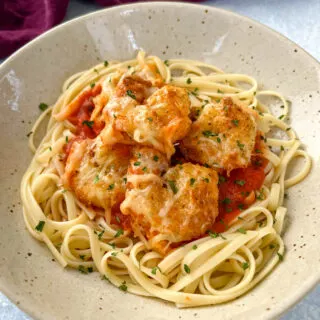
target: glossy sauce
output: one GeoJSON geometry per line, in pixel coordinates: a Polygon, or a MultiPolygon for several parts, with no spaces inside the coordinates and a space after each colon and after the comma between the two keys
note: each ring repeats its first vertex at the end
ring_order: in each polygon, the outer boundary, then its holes
{"type": "Polygon", "coordinates": [[[229,177],[225,174],[220,175],[219,192],[219,214],[213,227],[214,232],[222,232],[226,230],[230,222],[239,215],[242,211],[246,209],[256,200],[251,195],[252,190],[253,192],[260,189],[264,181],[265,177],[264,169],[268,162],[267,160],[261,157],[254,156],[252,159],[252,164],[246,168],[236,169],[231,172],[229,177]]]}
{"type": "Polygon", "coordinates": [[[94,105],[92,99],[94,97],[101,93],[101,85],[97,85],[90,89],[85,91],[78,97],[76,102],[78,107],[67,119],[76,127],[76,137],[70,140],[64,149],[66,157],[69,155],[73,142],[76,141],[87,139],[87,138],[92,139],[96,137],[101,131],[104,127],[104,123],[99,122],[95,121],[90,121],[91,115],[94,109],[94,105]]]}

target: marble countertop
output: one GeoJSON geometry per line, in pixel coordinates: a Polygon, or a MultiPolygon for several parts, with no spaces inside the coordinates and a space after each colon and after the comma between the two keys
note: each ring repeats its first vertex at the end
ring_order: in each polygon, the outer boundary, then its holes
{"type": "MultiPolygon", "coordinates": [[[[320,9],[320,0],[241,0],[213,0],[203,2],[206,4],[233,11],[251,18],[264,24],[281,33],[298,44],[318,60],[320,60],[320,21],[319,17],[320,9]]],[[[281,320],[320,320],[320,285],[319,285],[299,303],[281,317],[281,320]]],[[[31,318],[25,314],[0,293],[0,320],[30,320],[31,318]]],[[[65,21],[90,12],[101,9],[102,8],[92,2],[81,0],[71,0],[70,2],[65,21]]]]}

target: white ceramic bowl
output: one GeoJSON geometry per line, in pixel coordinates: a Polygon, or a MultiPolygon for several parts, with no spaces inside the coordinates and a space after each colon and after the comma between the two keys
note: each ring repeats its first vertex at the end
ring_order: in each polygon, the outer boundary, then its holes
{"type": "Polygon", "coordinates": [[[128,319],[134,320],[187,319],[269,319],[279,315],[296,302],[316,284],[320,277],[320,252],[319,243],[320,231],[319,191],[320,173],[318,163],[320,148],[318,137],[320,136],[320,68],[318,63],[299,47],[282,36],[254,21],[226,11],[209,7],[179,3],[141,3],[103,10],[74,20],[58,27],[36,39],[9,58],[0,68],[0,95],[1,99],[0,120],[0,145],[1,149],[0,170],[1,188],[0,263],[0,289],[21,308],[36,318],[49,319],[128,319]],[[48,249],[30,236],[24,226],[19,195],[20,180],[32,157],[27,145],[27,134],[39,113],[38,102],[54,103],[59,94],[62,83],[67,77],[100,61],[115,59],[119,60],[132,58],[139,48],[164,58],[182,57],[200,60],[214,64],[226,71],[249,74],[257,78],[264,87],[281,91],[293,104],[291,115],[292,123],[314,160],[314,167],[309,177],[302,183],[290,190],[287,205],[289,209],[288,222],[284,238],[287,250],[284,261],[260,284],[252,291],[235,301],[217,306],[180,310],[162,301],[126,294],[102,280],[98,274],[84,275],[69,269],[63,270],[52,258],[48,249]]]}

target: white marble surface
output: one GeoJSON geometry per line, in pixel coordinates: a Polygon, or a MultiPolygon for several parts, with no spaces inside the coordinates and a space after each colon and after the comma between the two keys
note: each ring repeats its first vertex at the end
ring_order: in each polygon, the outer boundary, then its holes
{"type": "MultiPolygon", "coordinates": [[[[281,33],[298,44],[318,60],[320,60],[320,21],[319,17],[320,9],[320,0],[220,0],[203,2],[206,4],[233,11],[256,20],[268,26],[281,33]]],[[[320,285],[315,289],[298,304],[284,315],[282,316],[281,320],[320,320],[320,285]]],[[[20,320],[31,319],[26,315],[8,300],[5,296],[0,293],[0,320],[20,320]]],[[[100,7],[87,0],[71,0],[65,20],[71,19],[80,15],[100,9],[100,7]]]]}

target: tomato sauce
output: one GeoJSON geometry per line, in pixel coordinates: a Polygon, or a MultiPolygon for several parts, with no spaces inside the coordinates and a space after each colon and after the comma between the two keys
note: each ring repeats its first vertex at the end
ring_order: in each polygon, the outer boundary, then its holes
{"type": "Polygon", "coordinates": [[[255,156],[252,159],[252,164],[246,168],[241,168],[231,171],[229,176],[225,173],[219,176],[219,214],[213,227],[214,232],[222,232],[226,230],[229,223],[235,218],[244,210],[248,208],[255,200],[255,197],[251,193],[260,189],[264,181],[265,177],[264,169],[268,162],[267,160],[261,157],[255,156]]]}
{"type": "Polygon", "coordinates": [[[69,115],[68,119],[72,124],[76,126],[76,137],[70,140],[67,144],[64,149],[66,157],[69,155],[73,142],[86,139],[88,138],[91,139],[95,138],[101,131],[104,127],[104,123],[97,121],[90,121],[91,115],[94,109],[94,104],[92,98],[96,96],[101,93],[101,85],[97,85],[92,88],[85,91],[79,95],[76,101],[72,102],[77,106],[73,112],[69,115]]]}

